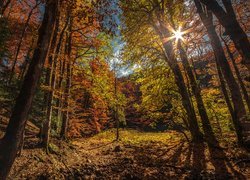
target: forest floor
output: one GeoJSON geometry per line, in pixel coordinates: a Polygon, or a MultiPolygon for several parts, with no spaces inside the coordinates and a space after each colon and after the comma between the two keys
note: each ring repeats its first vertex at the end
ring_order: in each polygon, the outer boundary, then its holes
{"type": "Polygon", "coordinates": [[[205,144],[191,144],[186,142],[182,134],[173,131],[169,131],[164,133],[148,133],[131,130],[121,130],[121,139],[118,143],[114,141],[115,130],[108,130],[90,138],[75,139],[66,143],[62,141],[54,140],[52,145],[50,146],[51,154],[47,155],[42,149],[37,147],[37,139],[30,139],[25,143],[25,147],[21,156],[17,158],[11,172],[9,179],[99,179],[192,179],[250,179],[250,169],[249,162],[250,154],[245,150],[239,148],[232,142],[228,142],[223,145],[223,149],[214,149],[210,148],[205,144]]]}

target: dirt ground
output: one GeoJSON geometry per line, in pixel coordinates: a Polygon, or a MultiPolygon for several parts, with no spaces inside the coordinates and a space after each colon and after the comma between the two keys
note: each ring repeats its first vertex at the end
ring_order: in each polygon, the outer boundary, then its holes
{"type": "Polygon", "coordinates": [[[173,132],[160,133],[155,135],[137,132],[124,132],[121,133],[122,140],[118,142],[114,142],[108,133],[96,136],[91,138],[77,139],[71,141],[67,143],[54,139],[51,148],[51,154],[47,155],[42,149],[37,146],[39,140],[35,139],[30,139],[26,141],[25,148],[21,156],[17,158],[13,168],[9,177],[10,180],[18,179],[85,179],[173,179],[220,179],[224,180],[233,179],[250,179],[249,153],[245,150],[238,148],[233,142],[230,146],[226,146],[222,149],[211,149],[205,144],[191,144],[185,141],[181,135],[173,132]],[[160,139],[163,135],[165,139],[160,139]]]}

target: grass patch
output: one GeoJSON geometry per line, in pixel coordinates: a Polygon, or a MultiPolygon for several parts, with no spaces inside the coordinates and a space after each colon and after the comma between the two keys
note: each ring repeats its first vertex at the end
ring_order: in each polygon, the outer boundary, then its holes
{"type": "MultiPolygon", "coordinates": [[[[182,135],[179,133],[172,131],[162,132],[156,133],[158,132],[143,132],[135,130],[127,129],[121,129],[120,132],[120,142],[124,143],[125,144],[144,144],[153,142],[166,144],[170,142],[168,141],[179,141],[182,139],[182,135]]],[[[92,137],[91,140],[96,141],[107,142],[111,142],[115,140],[116,131],[115,129],[111,129],[102,132],[92,137]]]]}

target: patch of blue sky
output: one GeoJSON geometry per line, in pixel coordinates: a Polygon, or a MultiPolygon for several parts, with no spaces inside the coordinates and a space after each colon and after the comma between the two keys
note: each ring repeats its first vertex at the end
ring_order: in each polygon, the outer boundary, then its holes
{"type": "Polygon", "coordinates": [[[119,0],[100,0],[99,3],[98,10],[97,8],[97,13],[102,17],[102,21],[101,23],[103,27],[104,28],[109,31],[113,34],[117,36],[120,36],[121,34],[120,29],[121,23],[121,19],[122,11],[119,5],[119,0]]]}

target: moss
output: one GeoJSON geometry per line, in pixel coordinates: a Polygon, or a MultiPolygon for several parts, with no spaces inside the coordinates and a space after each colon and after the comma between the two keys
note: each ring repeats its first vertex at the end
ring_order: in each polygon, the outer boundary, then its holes
{"type": "Polygon", "coordinates": [[[60,149],[59,148],[59,147],[52,143],[50,143],[48,149],[49,147],[49,151],[50,153],[59,154],[60,149]]]}

